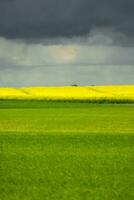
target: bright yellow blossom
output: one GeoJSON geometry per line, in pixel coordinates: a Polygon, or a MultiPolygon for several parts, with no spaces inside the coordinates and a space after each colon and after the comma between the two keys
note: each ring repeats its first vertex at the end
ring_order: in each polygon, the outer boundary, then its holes
{"type": "Polygon", "coordinates": [[[134,85],[118,85],[116,86],[71,86],[51,87],[39,87],[19,88],[0,88],[0,99],[30,99],[55,100],[91,100],[89,101],[96,100],[130,100],[134,101],[134,85]]]}

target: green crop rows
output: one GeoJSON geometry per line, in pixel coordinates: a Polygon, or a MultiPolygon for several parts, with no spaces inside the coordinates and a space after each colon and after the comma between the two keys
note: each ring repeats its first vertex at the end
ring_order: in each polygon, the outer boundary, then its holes
{"type": "Polygon", "coordinates": [[[35,102],[31,105],[29,101],[14,103],[8,101],[0,105],[0,200],[134,200],[134,194],[133,188],[134,182],[134,125],[134,108],[133,104],[129,105],[111,105],[113,104],[105,105],[83,103],[45,102],[35,102]]]}

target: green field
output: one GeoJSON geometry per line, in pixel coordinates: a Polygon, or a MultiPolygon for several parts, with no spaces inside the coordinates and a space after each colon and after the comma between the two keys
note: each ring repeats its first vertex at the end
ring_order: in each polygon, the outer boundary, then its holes
{"type": "Polygon", "coordinates": [[[98,104],[62,102],[51,102],[35,101],[31,102],[26,101],[22,102],[8,101],[1,101],[0,104],[0,200],[134,200],[134,192],[133,188],[134,184],[134,105],[124,104],[98,104]]]}

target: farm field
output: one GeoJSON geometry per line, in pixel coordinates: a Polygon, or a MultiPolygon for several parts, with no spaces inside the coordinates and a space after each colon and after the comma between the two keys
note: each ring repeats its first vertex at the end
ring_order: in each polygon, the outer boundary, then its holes
{"type": "Polygon", "coordinates": [[[52,100],[65,101],[80,101],[97,102],[104,103],[102,102],[122,103],[134,103],[134,85],[116,85],[112,86],[60,86],[50,87],[52,86],[46,87],[39,87],[19,88],[0,88],[0,99],[5,99],[5,100],[9,99],[30,100],[49,100],[54,101],[52,100]]]}
{"type": "Polygon", "coordinates": [[[59,102],[27,101],[6,101],[2,100],[0,103],[0,200],[90,200],[134,200],[134,194],[133,188],[134,182],[134,126],[134,104],[94,104],[75,102],[59,102]]]}

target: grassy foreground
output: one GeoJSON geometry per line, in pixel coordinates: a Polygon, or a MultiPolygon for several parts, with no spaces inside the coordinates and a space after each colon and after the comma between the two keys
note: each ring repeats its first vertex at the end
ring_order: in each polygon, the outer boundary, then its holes
{"type": "Polygon", "coordinates": [[[46,102],[43,106],[27,109],[20,105],[13,109],[13,105],[9,108],[1,105],[0,112],[0,200],[61,200],[134,200],[134,195],[133,187],[134,183],[134,122],[134,105],[103,105],[80,103],[66,103],[54,102],[56,103],[46,102]]]}

